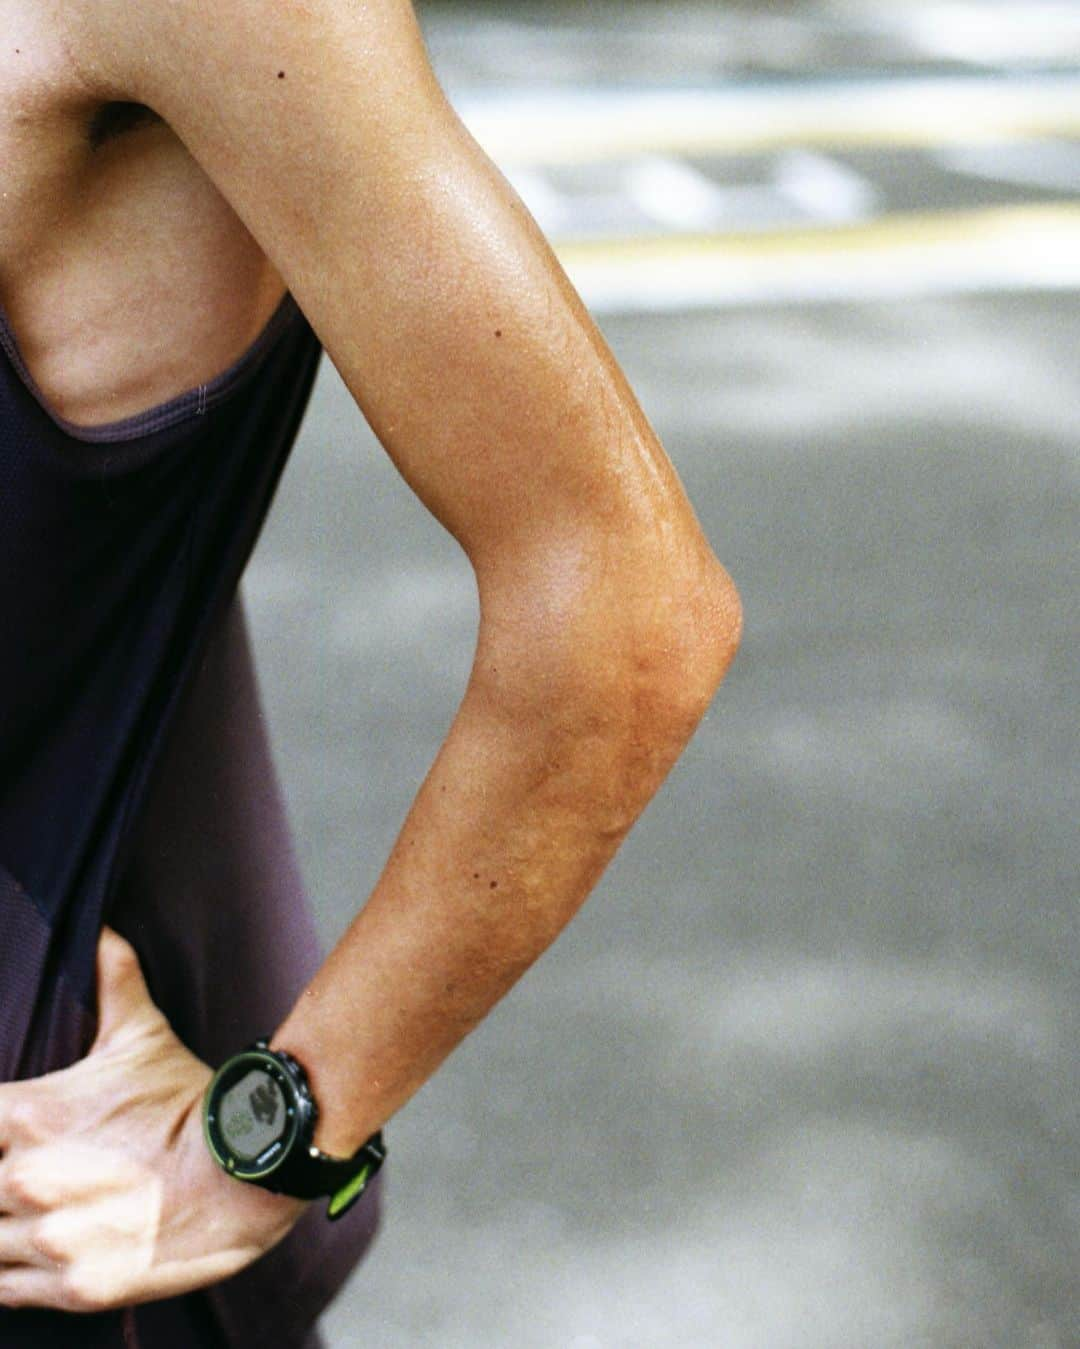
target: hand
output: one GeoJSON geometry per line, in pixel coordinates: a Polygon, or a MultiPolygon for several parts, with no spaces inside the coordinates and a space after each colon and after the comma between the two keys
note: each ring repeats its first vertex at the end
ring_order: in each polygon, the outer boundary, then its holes
{"type": "Polygon", "coordinates": [[[99,1031],[87,1057],[72,1067],[33,1080],[0,1085],[0,1305],[52,1307],[70,1311],[98,1311],[177,1295],[222,1279],[245,1267],[285,1236],[307,1204],[227,1177],[211,1159],[202,1134],[201,1101],[212,1071],[184,1047],[151,1000],[133,947],[107,927],[97,948],[99,1031]]]}

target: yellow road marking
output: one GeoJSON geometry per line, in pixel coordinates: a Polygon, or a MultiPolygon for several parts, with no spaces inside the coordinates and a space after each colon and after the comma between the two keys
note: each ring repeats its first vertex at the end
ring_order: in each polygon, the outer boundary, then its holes
{"type": "Polygon", "coordinates": [[[880,298],[995,290],[1080,290],[1080,205],[1034,205],[970,211],[897,215],[857,225],[773,231],[749,234],[557,242],[557,254],[588,305],[598,311],[627,309],[672,309],[744,303],[880,298]]]}
{"type": "Polygon", "coordinates": [[[1080,240],[1080,204],[1033,204],[960,211],[897,213],[862,223],[702,235],[672,235],[579,240],[567,239],[558,242],[559,257],[582,262],[604,259],[621,262],[669,257],[692,257],[710,253],[749,256],[801,255],[809,252],[830,254],[920,248],[935,244],[1054,236],[1071,242],[1080,240]]]}

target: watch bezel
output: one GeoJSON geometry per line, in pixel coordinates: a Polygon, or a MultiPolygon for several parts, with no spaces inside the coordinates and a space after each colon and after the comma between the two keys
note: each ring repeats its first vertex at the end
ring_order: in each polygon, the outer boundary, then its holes
{"type": "Polygon", "coordinates": [[[306,1127],[313,1121],[314,1105],[300,1090],[293,1076],[280,1058],[269,1050],[253,1047],[234,1055],[217,1070],[207,1089],[203,1114],[204,1135],[211,1153],[222,1168],[237,1179],[257,1182],[273,1176],[287,1162],[306,1127]],[[280,1089],[286,1104],[286,1128],[279,1137],[254,1159],[245,1159],[238,1156],[228,1144],[222,1132],[218,1112],[223,1095],[253,1069],[265,1072],[280,1089]]]}

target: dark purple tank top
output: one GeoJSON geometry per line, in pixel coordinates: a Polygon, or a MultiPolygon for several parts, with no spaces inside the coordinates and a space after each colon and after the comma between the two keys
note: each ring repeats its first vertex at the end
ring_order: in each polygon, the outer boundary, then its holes
{"type": "MultiPolygon", "coordinates": [[[[92,1038],[95,955],[158,750],[207,637],[235,593],[306,409],[321,353],[317,337],[288,293],[254,344],[220,376],[139,415],[101,427],[79,428],[53,413],[24,363],[10,326],[0,311],[0,1081],[28,1078],[65,1066],[85,1054],[92,1038]]],[[[0,1311],[2,1345],[152,1345],[250,1342],[240,1332],[258,1333],[261,1321],[278,1347],[303,1340],[303,1289],[290,1285],[290,1259],[306,1268],[325,1249],[327,1282],[339,1282],[370,1236],[371,1216],[337,1224],[337,1251],[325,1220],[313,1212],[269,1258],[268,1275],[260,1281],[260,1262],[218,1289],[202,1308],[178,1299],[172,1331],[168,1304],[160,1304],[143,1322],[153,1326],[153,1344],[138,1337],[131,1314],[90,1318],[0,1311]],[[194,1341],[191,1330],[208,1308],[215,1328],[194,1341]]]]}

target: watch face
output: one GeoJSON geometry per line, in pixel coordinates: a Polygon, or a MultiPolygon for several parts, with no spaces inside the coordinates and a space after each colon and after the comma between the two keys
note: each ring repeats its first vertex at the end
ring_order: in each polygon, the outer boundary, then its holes
{"type": "Polygon", "coordinates": [[[281,1064],[270,1053],[254,1049],[234,1057],[219,1070],[207,1095],[204,1117],[206,1137],[212,1151],[225,1168],[241,1178],[256,1178],[268,1175],[284,1160],[302,1124],[309,1122],[310,1111],[281,1064]]]}
{"type": "Polygon", "coordinates": [[[250,1161],[260,1156],[285,1133],[287,1122],[285,1102],[281,1090],[269,1073],[259,1068],[254,1068],[222,1096],[219,1111],[219,1125],[223,1139],[234,1154],[243,1160],[250,1161]]]}

